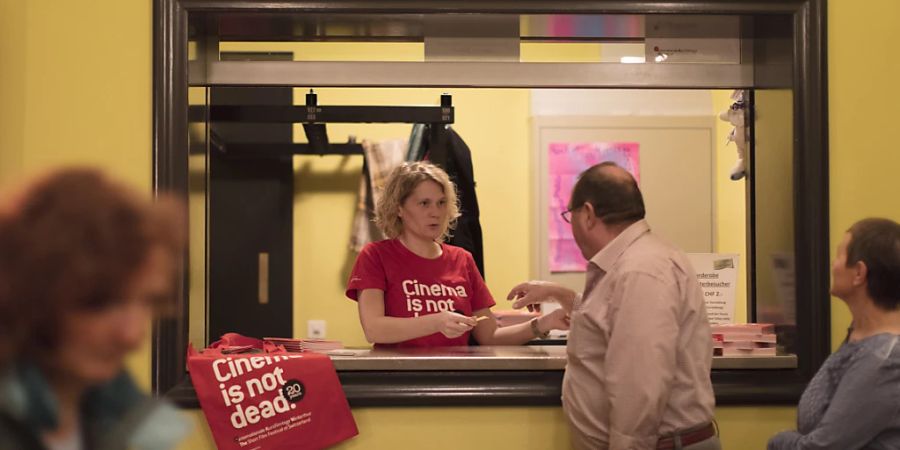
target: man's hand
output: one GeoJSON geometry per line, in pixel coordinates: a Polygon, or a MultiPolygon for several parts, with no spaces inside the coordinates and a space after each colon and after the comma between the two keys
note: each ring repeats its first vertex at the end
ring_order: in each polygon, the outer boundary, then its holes
{"type": "MultiPolygon", "coordinates": [[[[518,309],[532,305],[538,305],[544,302],[554,301],[558,302],[566,313],[571,312],[576,294],[572,290],[553,282],[534,280],[521,283],[511,289],[506,300],[514,300],[512,307],[518,309]]],[[[528,309],[534,310],[533,306],[528,309]]]]}

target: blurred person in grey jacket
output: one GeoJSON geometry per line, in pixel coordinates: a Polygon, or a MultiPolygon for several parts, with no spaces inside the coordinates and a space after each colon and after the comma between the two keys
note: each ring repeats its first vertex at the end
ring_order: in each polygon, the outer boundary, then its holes
{"type": "Polygon", "coordinates": [[[183,221],[172,202],[154,202],[98,171],[85,168],[60,169],[30,182],[19,192],[0,198],[0,449],[163,449],[173,447],[188,431],[181,414],[166,403],[149,398],[138,389],[124,368],[126,356],[143,346],[153,315],[171,309],[176,263],[184,248],[183,221]]]}

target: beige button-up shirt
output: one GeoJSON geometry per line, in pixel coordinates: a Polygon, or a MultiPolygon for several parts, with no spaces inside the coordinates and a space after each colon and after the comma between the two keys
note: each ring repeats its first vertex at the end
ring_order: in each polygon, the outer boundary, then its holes
{"type": "Polygon", "coordinates": [[[642,220],[630,226],[590,260],[587,270],[585,290],[581,299],[574,306],[567,346],[568,360],[563,385],[563,405],[572,428],[573,445],[577,448],[655,449],[659,436],[709,423],[713,418],[714,398],[710,377],[713,350],[711,335],[701,290],[685,254],[651,234],[647,222],[642,220]]]}

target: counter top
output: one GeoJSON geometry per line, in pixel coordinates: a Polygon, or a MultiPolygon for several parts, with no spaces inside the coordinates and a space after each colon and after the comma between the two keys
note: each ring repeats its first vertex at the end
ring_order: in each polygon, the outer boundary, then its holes
{"type": "MultiPolygon", "coordinates": [[[[329,352],[337,371],[455,371],[468,370],[507,371],[528,370],[533,371],[564,370],[566,365],[566,347],[558,345],[532,345],[530,346],[479,346],[412,349],[346,349],[329,352]]],[[[797,358],[795,354],[763,357],[754,356],[726,357],[713,357],[713,369],[792,369],[797,367],[797,358]]]]}
{"type": "MultiPolygon", "coordinates": [[[[347,398],[353,407],[419,406],[559,406],[566,359],[566,347],[561,345],[527,345],[523,346],[483,346],[418,349],[345,349],[332,351],[330,355],[347,398]]],[[[806,385],[806,379],[800,375],[795,354],[770,357],[714,357],[711,376],[718,404],[795,404],[806,385]]],[[[199,404],[189,377],[185,375],[184,380],[165,395],[183,407],[198,408],[199,404]]]]}

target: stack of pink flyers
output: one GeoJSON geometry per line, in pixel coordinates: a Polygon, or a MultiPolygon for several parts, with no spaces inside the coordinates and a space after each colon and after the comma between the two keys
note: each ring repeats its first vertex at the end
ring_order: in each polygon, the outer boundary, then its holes
{"type": "Polygon", "coordinates": [[[320,339],[303,339],[302,341],[304,350],[307,351],[320,352],[324,353],[329,351],[343,349],[344,347],[341,341],[320,339]]]}
{"type": "Polygon", "coordinates": [[[288,338],[266,337],[264,340],[275,345],[284,347],[289,352],[303,352],[307,351],[320,352],[325,352],[338,349],[343,349],[344,347],[341,341],[320,339],[296,339],[288,338]]]}
{"type": "Polygon", "coordinates": [[[777,341],[773,324],[762,324],[750,323],[748,324],[735,324],[715,325],[711,326],[714,345],[714,356],[775,356],[777,341]]]}

